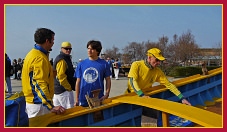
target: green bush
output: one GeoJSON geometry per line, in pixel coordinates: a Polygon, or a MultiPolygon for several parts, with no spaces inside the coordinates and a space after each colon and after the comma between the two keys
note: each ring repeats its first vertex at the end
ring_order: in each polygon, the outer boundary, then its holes
{"type": "MultiPolygon", "coordinates": [[[[202,68],[200,67],[181,67],[177,66],[179,67],[175,67],[170,70],[168,74],[168,76],[177,77],[186,77],[198,74],[202,74],[202,68]]],[[[214,69],[221,67],[219,66],[214,66],[210,67],[207,67],[208,71],[214,69]]]]}

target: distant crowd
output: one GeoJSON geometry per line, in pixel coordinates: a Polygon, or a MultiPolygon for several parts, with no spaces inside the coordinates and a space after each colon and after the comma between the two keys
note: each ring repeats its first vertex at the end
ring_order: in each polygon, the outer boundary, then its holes
{"type": "Polygon", "coordinates": [[[12,95],[11,79],[11,76],[14,76],[14,79],[19,80],[21,80],[22,71],[23,63],[24,59],[19,58],[17,59],[13,59],[13,60],[12,62],[10,58],[7,54],[6,52],[5,54],[5,75],[7,87],[7,89],[5,89],[5,92],[9,93],[9,95],[12,95]]]}

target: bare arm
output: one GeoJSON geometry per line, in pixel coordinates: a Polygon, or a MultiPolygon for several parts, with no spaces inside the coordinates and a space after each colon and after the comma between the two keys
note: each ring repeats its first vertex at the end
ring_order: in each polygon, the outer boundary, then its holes
{"type": "Polygon", "coordinates": [[[76,93],[75,97],[76,97],[74,106],[79,106],[79,99],[80,87],[80,83],[81,79],[79,78],[77,78],[75,87],[76,93]]]}
{"type": "Polygon", "coordinates": [[[110,77],[107,77],[105,78],[106,82],[106,91],[103,97],[99,99],[101,100],[101,101],[108,98],[109,96],[110,91],[111,87],[111,81],[110,77]]]}

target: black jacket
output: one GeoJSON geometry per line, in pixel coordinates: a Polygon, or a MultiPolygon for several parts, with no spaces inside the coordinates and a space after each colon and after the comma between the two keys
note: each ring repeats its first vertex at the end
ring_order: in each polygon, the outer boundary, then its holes
{"type": "MultiPolygon", "coordinates": [[[[68,68],[66,70],[65,74],[67,75],[67,79],[69,83],[71,86],[72,90],[75,90],[75,86],[76,80],[73,76],[74,76],[75,69],[74,71],[73,65],[71,60],[71,56],[69,55],[67,55],[62,52],[60,52],[60,53],[55,59],[53,65],[53,67],[56,71],[56,66],[59,61],[63,59],[64,59],[67,64],[68,68]]],[[[60,83],[55,77],[54,81],[54,85],[55,89],[54,93],[56,94],[60,94],[64,92],[65,91],[67,90],[61,85],[60,84],[60,83]]]]}
{"type": "Polygon", "coordinates": [[[10,74],[11,68],[11,64],[10,59],[9,61],[6,57],[5,59],[5,77],[10,77],[11,75],[10,74]]]}

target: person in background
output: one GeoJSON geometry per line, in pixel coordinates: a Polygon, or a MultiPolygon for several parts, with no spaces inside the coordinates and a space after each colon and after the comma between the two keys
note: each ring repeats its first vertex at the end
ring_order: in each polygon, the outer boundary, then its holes
{"type": "Polygon", "coordinates": [[[61,106],[54,106],[53,104],[54,86],[54,81],[53,70],[51,65],[49,61],[48,53],[54,43],[54,39],[55,34],[52,30],[45,28],[38,28],[35,32],[34,37],[34,41],[37,43],[33,46],[35,47],[29,51],[25,57],[22,72],[22,90],[24,94],[26,103],[26,111],[28,115],[28,118],[30,118],[46,114],[52,112],[57,114],[61,114],[65,112],[65,108],[61,106]]]}
{"type": "MultiPolygon", "coordinates": [[[[170,82],[162,71],[158,66],[160,65],[160,62],[165,60],[165,59],[162,55],[160,50],[157,48],[151,48],[146,52],[147,57],[145,60],[135,61],[132,63],[128,76],[128,87],[125,92],[125,94],[128,93],[134,92],[140,97],[149,98],[151,98],[142,91],[147,88],[152,88],[152,84],[155,82],[159,82],[160,84],[166,86],[172,93],[176,95],[183,104],[191,105],[190,102],[188,102],[178,89],[177,89],[175,85],[174,85],[170,82]]],[[[158,115],[158,111],[153,109],[149,111],[149,113],[153,113],[152,117],[156,119],[158,115]]]]}
{"type": "Polygon", "coordinates": [[[107,57],[107,60],[106,60],[110,68],[111,74],[110,78],[112,78],[112,63],[113,63],[109,57],[107,57]]]}
{"type": "Polygon", "coordinates": [[[202,75],[208,75],[208,71],[206,67],[206,63],[203,63],[202,66],[202,75]]]}
{"type": "Polygon", "coordinates": [[[112,74],[112,78],[115,78],[114,70],[113,63],[115,62],[114,58],[111,58],[111,62],[112,72],[111,70],[112,74]]]}
{"type": "Polygon", "coordinates": [[[73,66],[72,62],[71,57],[72,46],[70,42],[63,42],[61,45],[61,49],[60,53],[55,59],[53,65],[54,70],[58,71],[57,72],[57,74],[54,80],[54,88],[55,88],[53,100],[54,106],[62,106],[67,109],[70,108],[74,107],[74,101],[73,88],[75,91],[75,83],[76,79],[73,77],[75,72],[73,66]]]}
{"type": "Polygon", "coordinates": [[[119,78],[119,69],[121,68],[121,64],[118,60],[118,58],[114,60],[116,61],[113,63],[114,72],[115,76],[115,80],[119,80],[118,76],[119,78]]]}
{"type": "Polygon", "coordinates": [[[14,73],[14,79],[18,79],[17,75],[18,69],[17,68],[18,64],[16,59],[13,59],[13,63],[14,73]]]}
{"type": "Polygon", "coordinates": [[[5,79],[7,87],[6,93],[7,91],[9,95],[12,95],[12,89],[10,76],[12,75],[10,75],[11,69],[11,61],[8,55],[5,53],[5,79]]]}
{"type": "Polygon", "coordinates": [[[101,42],[99,41],[92,40],[87,43],[87,48],[88,58],[79,63],[76,69],[75,75],[73,76],[77,78],[76,85],[75,90],[76,88],[76,99],[75,106],[79,106],[78,105],[86,107],[88,106],[88,103],[86,99],[85,95],[88,95],[89,97],[93,97],[92,91],[100,89],[101,90],[98,96],[99,100],[101,101],[108,98],[109,96],[110,91],[111,87],[111,81],[110,77],[111,73],[110,68],[107,62],[103,59],[99,58],[102,48],[101,42]],[[105,90],[104,87],[104,78],[106,82],[105,90]]]}
{"type": "Polygon", "coordinates": [[[17,80],[21,80],[22,68],[23,67],[22,60],[21,58],[18,58],[17,63],[18,61],[17,68],[17,72],[18,70],[17,75],[17,80]]]}

